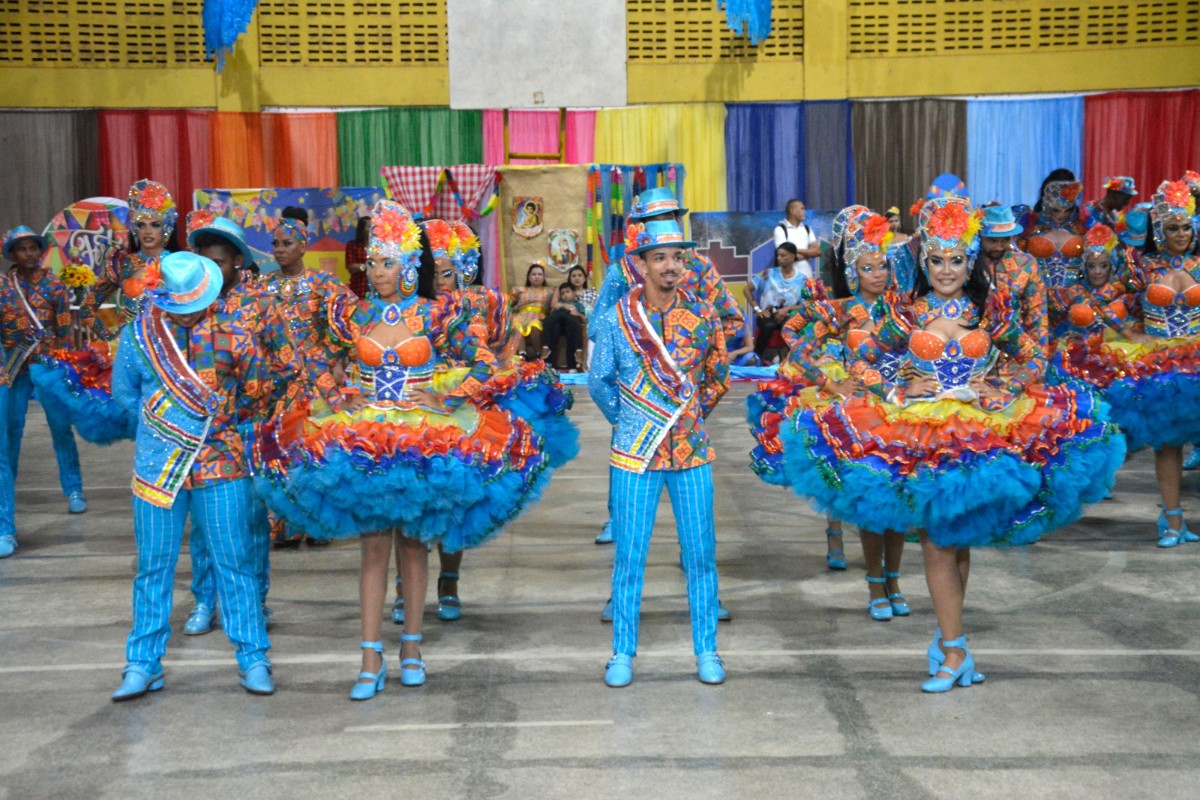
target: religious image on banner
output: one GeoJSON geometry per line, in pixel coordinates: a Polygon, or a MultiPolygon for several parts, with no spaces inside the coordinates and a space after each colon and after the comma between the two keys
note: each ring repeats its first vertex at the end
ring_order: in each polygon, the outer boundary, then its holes
{"type": "Polygon", "coordinates": [[[522,197],[518,196],[513,199],[512,215],[513,219],[512,225],[514,233],[525,238],[534,238],[542,231],[543,217],[543,197],[522,197]]]}
{"type": "Polygon", "coordinates": [[[336,275],[344,271],[345,245],[354,238],[358,219],[369,214],[375,202],[384,196],[383,190],[375,187],[342,187],[338,188],[270,188],[232,191],[211,189],[198,189],[195,193],[195,207],[231,219],[243,228],[256,265],[263,273],[277,269],[274,259],[272,239],[276,220],[287,206],[304,208],[308,213],[309,244],[305,254],[305,263],[312,268],[319,269],[336,275]]]}
{"type": "Polygon", "coordinates": [[[578,265],[578,246],[579,232],[574,229],[552,229],[547,236],[550,260],[551,264],[561,272],[565,273],[572,267],[578,265]]]}

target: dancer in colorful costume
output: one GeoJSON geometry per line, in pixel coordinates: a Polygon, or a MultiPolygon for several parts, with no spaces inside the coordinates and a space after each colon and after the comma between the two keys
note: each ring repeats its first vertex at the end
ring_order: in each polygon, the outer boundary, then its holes
{"type": "Polygon", "coordinates": [[[160,262],[174,233],[178,217],[176,204],[166,187],[154,181],[142,179],[131,185],[128,195],[129,216],[131,225],[131,239],[128,249],[114,248],[106,257],[104,268],[91,294],[94,307],[111,299],[116,305],[125,320],[133,319],[144,305],[144,293],[147,286],[157,285],[160,280],[160,262]]]}
{"type": "Polygon", "coordinates": [[[360,394],[328,411],[302,402],[256,430],[253,451],[257,467],[256,486],[274,512],[311,535],[327,539],[361,537],[362,672],[351,691],[351,699],[368,699],[384,688],[386,679],[379,610],[386,597],[388,566],[394,538],[400,541],[405,614],[400,654],[400,682],[418,686],[426,680],[419,647],[428,573],[428,546],[439,544],[449,553],[482,544],[538,496],[546,479],[546,460],[540,439],[527,423],[497,410],[479,410],[469,401],[491,374],[495,359],[477,334],[469,316],[451,295],[433,293],[434,261],[419,227],[402,205],[383,199],[373,210],[368,275],[376,295],[368,304],[336,296],[329,305],[328,326],[337,345],[356,354],[361,378],[360,394]],[[465,377],[437,369],[448,359],[472,365],[465,377]]]}
{"type": "Polygon", "coordinates": [[[678,222],[663,220],[628,226],[634,245],[629,251],[645,283],[630,290],[602,319],[589,375],[589,391],[614,429],[611,462],[614,542],[616,546],[612,584],[613,624],[613,656],[606,668],[605,683],[612,687],[627,686],[633,679],[632,661],[637,651],[640,606],[646,561],[657,508],[664,485],[670,494],[682,551],[699,679],[706,683],[723,683],[726,673],[717,652],[718,599],[711,463],[715,457],[702,423],[729,386],[723,331],[715,309],[708,303],[678,289],[686,271],[684,248],[694,245],[684,241],[678,222]]]}
{"type": "Polygon", "coordinates": [[[981,241],[978,266],[987,271],[992,288],[1002,287],[1007,291],[1017,308],[1021,328],[1048,357],[1049,353],[1049,336],[1047,318],[1047,292],[1038,270],[1038,264],[1033,257],[1014,247],[1014,239],[1024,232],[1010,207],[990,206],[983,210],[981,241]]]}
{"type": "MultiPolygon", "coordinates": [[[[331,273],[307,268],[304,258],[310,239],[307,224],[307,212],[303,209],[288,207],[281,217],[268,221],[273,228],[273,254],[280,269],[260,275],[254,285],[256,291],[271,298],[286,327],[286,334],[293,345],[303,372],[305,391],[331,405],[338,403],[344,360],[340,349],[332,344],[326,308],[335,299],[345,302],[355,298],[354,294],[331,273]]],[[[307,538],[310,544],[320,541],[301,529],[290,528],[278,519],[273,519],[271,537],[276,547],[296,548],[307,538]]]]}
{"type": "MultiPolygon", "coordinates": [[[[783,337],[789,348],[788,358],[781,364],[775,379],[759,383],[758,390],[746,397],[747,418],[753,435],[758,443],[751,452],[751,469],[768,484],[787,487],[788,482],[782,467],[782,447],[777,436],[788,400],[808,388],[825,384],[831,379],[845,380],[846,352],[837,336],[827,337],[829,327],[821,321],[822,335],[817,338],[812,326],[819,318],[810,307],[816,295],[824,296],[827,292],[819,280],[809,284],[801,309],[784,326],[783,337]],[[833,348],[829,353],[818,348],[833,348]]],[[[831,274],[836,275],[845,270],[844,252],[846,230],[852,223],[868,218],[872,213],[865,206],[853,205],[839,211],[832,221],[831,274]]],[[[847,569],[841,520],[829,518],[825,532],[827,545],[826,561],[830,569],[840,571],[847,569]]],[[[848,289],[845,295],[852,301],[851,293],[848,289]]]]}
{"type": "Polygon", "coordinates": [[[236,652],[242,687],[252,694],[273,694],[274,686],[267,654],[269,647],[254,568],[251,520],[253,492],[238,426],[261,418],[272,385],[255,340],[234,318],[213,306],[223,285],[220,270],[214,261],[192,253],[172,253],[161,259],[162,286],[145,286],[150,303],[122,331],[113,378],[113,396],[132,413],[139,414],[132,487],[137,570],[133,586],[133,624],[127,640],[123,682],[112,696],[114,701],[129,700],[164,688],[162,661],[169,637],[175,572],[186,522],[202,531],[213,560],[222,625],[236,652]]]}
{"type": "MultiPolygon", "coordinates": [[[[13,478],[18,476],[19,459],[29,402],[35,390],[29,363],[56,350],[70,349],[75,341],[69,291],[50,270],[42,266],[42,258],[48,246],[47,240],[26,226],[20,226],[6,233],[2,247],[3,260],[15,263],[0,286],[0,337],[7,355],[3,367],[10,385],[8,412],[3,422],[7,429],[8,458],[13,478]]],[[[85,513],[87,508],[78,453],[69,417],[60,413],[53,404],[43,405],[57,463],[61,488],[67,498],[69,513],[85,513]]]]}
{"type": "MultiPolygon", "coordinates": [[[[797,402],[814,409],[830,405],[838,398],[848,398],[865,390],[860,376],[865,365],[851,355],[878,327],[883,306],[877,302],[893,284],[887,252],[892,239],[891,227],[882,215],[862,214],[850,217],[838,239],[840,245],[833,280],[833,300],[827,298],[821,285],[816,287],[809,305],[789,322],[792,349],[789,360],[812,387],[799,395],[797,402]]],[[[883,621],[910,614],[910,607],[899,587],[900,569],[906,531],[882,529],[859,523],[859,534],[864,556],[869,594],[867,610],[872,620],[883,621]]],[[[886,351],[873,366],[887,386],[892,385],[905,358],[904,352],[886,351]]]]}
{"type": "Polygon", "coordinates": [[[1055,329],[1064,322],[1066,310],[1055,303],[1056,291],[1082,281],[1083,224],[1079,211],[1078,201],[1082,184],[1074,180],[1054,180],[1045,184],[1041,198],[1041,209],[1036,219],[1018,239],[1018,246],[1037,260],[1039,274],[1049,294],[1048,323],[1050,329],[1055,329]]]}
{"type": "Polygon", "coordinates": [[[1101,224],[1115,230],[1120,226],[1124,216],[1124,210],[1131,200],[1138,195],[1134,179],[1127,176],[1106,177],[1103,187],[1105,191],[1104,196],[1088,204],[1083,208],[1082,215],[1085,230],[1101,224]]]}
{"type": "MultiPolygon", "coordinates": [[[[681,289],[712,305],[717,309],[727,341],[736,341],[746,325],[740,306],[710,260],[689,248],[685,253],[686,271],[681,280],[681,289]]],[[[621,251],[607,268],[588,329],[588,337],[594,341],[598,339],[600,321],[632,287],[642,285],[644,279],[634,259],[626,252],[630,247],[627,233],[621,251]]],[[[649,188],[634,197],[626,225],[661,220],[674,220],[681,226],[688,209],[681,207],[670,186],[649,188]]],[[[610,517],[595,540],[597,545],[612,543],[610,496],[610,517]]],[[[601,615],[603,621],[611,620],[611,610],[607,604],[601,615]]],[[[719,612],[722,621],[731,620],[729,613],[722,605],[719,612]]]]}
{"type": "MultiPolygon", "coordinates": [[[[206,210],[196,210],[189,214],[187,222],[187,241],[192,250],[216,263],[222,275],[222,288],[215,307],[217,313],[235,317],[248,334],[254,338],[266,363],[271,391],[264,400],[264,407],[273,410],[278,404],[297,400],[304,395],[304,375],[276,307],[275,296],[263,294],[252,277],[253,254],[245,241],[241,227],[231,220],[219,217],[206,210]]],[[[216,578],[204,530],[193,528],[189,540],[192,568],[191,588],[194,604],[183,629],[185,636],[210,633],[217,606],[216,578]]],[[[265,606],[269,585],[270,524],[265,504],[257,496],[252,500],[251,519],[252,558],[263,614],[269,625],[271,610],[265,606]]]]}
{"type": "MultiPolygon", "coordinates": [[[[0,558],[7,558],[13,555],[18,547],[15,524],[15,482],[10,465],[7,438],[8,434],[6,422],[8,413],[9,395],[9,379],[6,370],[0,367],[0,558]]],[[[0,364],[6,364],[8,358],[0,341],[0,364]]]]}
{"type": "Polygon", "coordinates": [[[921,267],[911,305],[897,295],[888,296],[882,323],[858,345],[857,355],[874,364],[888,351],[907,352],[907,362],[893,386],[878,369],[860,369],[867,393],[826,405],[806,405],[801,396],[789,403],[789,418],[782,431],[784,466],[795,490],[837,517],[875,529],[919,530],[924,553],[927,580],[939,626],[929,650],[931,679],[921,688],[935,693],[979,681],[961,624],[970,546],[1026,544],[1078,517],[1082,503],[1101,500],[1124,456],[1124,441],[1091,394],[1037,385],[1044,365],[1043,353],[1022,331],[1005,289],[990,289],[987,273],[975,267],[981,216],[961,197],[927,202],[920,215],[921,267]]]}
{"type": "Polygon", "coordinates": [[[1119,311],[1127,309],[1132,316],[1129,324],[1108,325],[1103,332],[1072,344],[1062,354],[1061,369],[1068,381],[1078,381],[1098,389],[1111,407],[1112,419],[1120,425],[1131,452],[1149,445],[1155,452],[1155,470],[1163,505],[1158,520],[1158,547],[1169,548],[1199,539],[1185,524],[1180,503],[1183,444],[1200,441],[1200,251],[1194,219],[1195,202],[1184,182],[1162,182],[1153,197],[1152,222],[1153,235],[1143,255],[1141,272],[1134,277],[1141,290],[1139,297],[1111,313],[1106,306],[1095,311],[1102,322],[1120,322],[1119,311]]]}

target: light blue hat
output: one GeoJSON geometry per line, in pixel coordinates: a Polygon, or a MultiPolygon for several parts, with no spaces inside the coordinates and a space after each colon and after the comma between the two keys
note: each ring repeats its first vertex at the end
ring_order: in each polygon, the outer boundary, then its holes
{"type": "Polygon", "coordinates": [[[48,249],[49,243],[47,239],[37,233],[27,226],[21,225],[9,231],[5,236],[3,241],[2,254],[3,258],[7,260],[11,260],[11,251],[18,241],[25,239],[33,239],[40,244],[43,253],[48,249]]]}
{"type": "Polygon", "coordinates": [[[194,251],[196,240],[201,233],[211,233],[223,237],[236,247],[243,259],[242,268],[247,269],[254,265],[254,257],[252,252],[245,241],[243,229],[229,218],[213,216],[211,212],[203,210],[197,210],[189,213],[188,218],[188,244],[194,251]]]}
{"type": "Polygon", "coordinates": [[[215,301],[223,285],[223,277],[215,261],[191,252],[173,252],[162,257],[161,264],[162,283],[150,291],[152,302],[164,311],[177,314],[188,314],[203,310],[215,301]]]}
{"type": "Polygon", "coordinates": [[[627,252],[631,254],[640,254],[655,249],[671,247],[684,249],[694,247],[696,243],[684,240],[682,230],[677,222],[673,220],[656,220],[642,224],[636,235],[636,247],[627,252]]]}
{"type": "Polygon", "coordinates": [[[666,213],[687,213],[688,209],[681,207],[672,190],[665,186],[645,190],[639,195],[635,197],[629,216],[630,221],[636,221],[666,213]]]}
{"type": "Polygon", "coordinates": [[[1017,236],[1023,232],[1024,228],[1018,223],[1011,207],[1005,206],[989,206],[984,209],[982,224],[981,236],[992,238],[1001,238],[1017,236]]]}

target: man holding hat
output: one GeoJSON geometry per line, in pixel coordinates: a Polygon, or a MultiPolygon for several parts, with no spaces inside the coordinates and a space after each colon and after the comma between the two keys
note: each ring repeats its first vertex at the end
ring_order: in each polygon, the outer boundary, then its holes
{"type": "MultiPolygon", "coordinates": [[[[28,367],[29,359],[57,348],[73,348],[74,333],[69,291],[50,270],[42,266],[42,258],[48,246],[47,240],[26,226],[20,226],[8,232],[3,243],[2,253],[5,260],[15,264],[0,287],[0,322],[3,332],[3,344],[7,355],[5,367],[10,383],[9,407],[6,419],[9,460],[14,480],[18,472],[20,450],[28,407],[34,388],[28,367]]],[[[87,509],[77,448],[69,419],[46,413],[58,467],[60,483],[71,513],[84,513],[87,509]]]]}
{"type": "Polygon", "coordinates": [[[174,576],[185,524],[190,516],[193,528],[201,528],[214,566],[223,629],[236,650],[243,688],[253,694],[273,694],[267,637],[254,567],[251,522],[253,493],[238,425],[262,415],[271,380],[254,337],[231,315],[220,313],[215,305],[222,287],[221,269],[209,258],[183,251],[163,257],[160,284],[148,288],[151,304],[123,329],[112,379],[114,399],[131,412],[139,415],[132,486],[137,568],[133,589],[133,625],[126,644],[126,662],[122,684],[112,695],[114,702],[135,698],[163,688],[162,660],[170,632],[174,576]]]}
{"type": "Polygon", "coordinates": [[[664,485],[671,496],[686,575],[694,645],[700,681],[713,684],[724,682],[725,672],[717,651],[717,580],[711,463],[715,456],[702,423],[728,388],[725,340],[720,321],[712,305],[679,288],[687,270],[685,247],[690,247],[675,219],[631,224],[627,232],[628,254],[644,280],[604,313],[591,364],[588,386],[593,398],[614,428],[610,462],[613,537],[616,547],[612,585],[614,655],[606,667],[605,682],[612,687],[627,686],[633,679],[632,660],[636,654],[642,586],[651,533],[664,485]]]}
{"type": "Polygon", "coordinates": [[[979,265],[986,269],[993,286],[1007,288],[1017,308],[1022,329],[1049,356],[1049,340],[1046,308],[1047,291],[1038,271],[1038,265],[1034,258],[1014,247],[1014,237],[1023,232],[1023,227],[1017,222],[1012,207],[997,205],[984,208],[979,265]]]}
{"type": "Polygon", "coordinates": [[[1086,205],[1083,210],[1084,225],[1087,230],[1098,224],[1105,224],[1116,231],[1123,216],[1122,211],[1138,193],[1133,178],[1126,176],[1107,177],[1104,183],[1105,195],[1101,198],[1086,205]]]}

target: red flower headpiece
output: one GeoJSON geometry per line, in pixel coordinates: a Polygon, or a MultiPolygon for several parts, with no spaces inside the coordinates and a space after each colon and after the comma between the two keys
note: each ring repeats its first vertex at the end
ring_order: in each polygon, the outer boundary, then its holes
{"type": "Polygon", "coordinates": [[[1106,225],[1098,224],[1087,231],[1085,238],[1085,247],[1089,250],[1102,250],[1110,254],[1115,248],[1118,242],[1116,233],[1106,225]]]}
{"type": "Polygon", "coordinates": [[[447,258],[451,255],[453,248],[453,229],[450,223],[441,219],[431,219],[421,223],[429,240],[430,246],[435,258],[447,258]]]}
{"type": "Polygon", "coordinates": [[[187,219],[187,233],[189,237],[194,232],[202,228],[207,228],[212,226],[216,218],[215,214],[211,211],[207,209],[197,209],[189,213],[187,219]]]}

